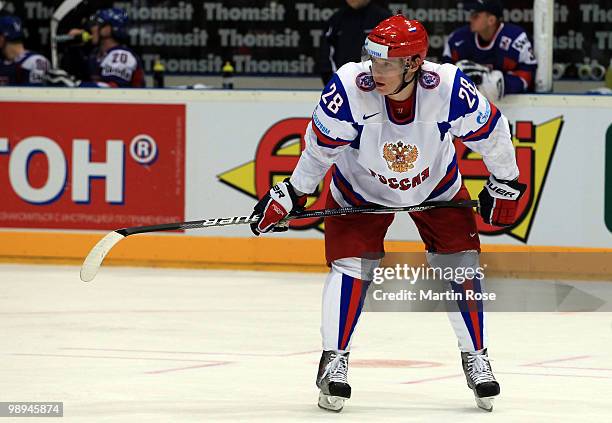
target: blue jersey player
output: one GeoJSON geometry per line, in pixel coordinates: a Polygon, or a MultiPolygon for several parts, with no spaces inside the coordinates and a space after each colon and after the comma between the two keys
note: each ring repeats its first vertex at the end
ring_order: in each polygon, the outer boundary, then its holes
{"type": "Polygon", "coordinates": [[[500,0],[481,0],[465,6],[471,10],[470,24],[456,30],[450,35],[444,48],[443,59],[444,63],[454,63],[475,82],[481,92],[490,100],[494,101],[500,98],[505,94],[529,92],[533,90],[534,79],[537,62],[532,50],[532,45],[525,31],[516,24],[502,22],[503,10],[500,0]]]}
{"type": "Polygon", "coordinates": [[[49,67],[49,61],[43,56],[37,53],[25,49],[24,44],[25,37],[21,20],[17,16],[7,15],[0,17],[0,49],[2,53],[2,60],[0,63],[0,85],[27,86],[39,86],[45,84],[45,76],[49,67]]]}
{"type": "MultiPolygon", "coordinates": [[[[119,8],[99,9],[91,18],[90,27],[94,48],[86,59],[87,81],[78,81],[72,76],[61,70],[53,70],[49,81],[55,85],[87,87],[138,88],[145,87],[145,76],[142,61],[134,51],[125,45],[128,35],[128,26],[129,20],[126,12],[119,8]]],[[[80,30],[72,30],[71,34],[78,35],[80,30]]]]}
{"type": "Polygon", "coordinates": [[[97,47],[93,51],[89,59],[90,74],[93,82],[101,86],[119,87],[126,88],[140,88],[145,86],[145,77],[143,68],[140,58],[128,47],[124,43],[127,38],[128,17],[124,10],[116,8],[99,10],[93,17],[92,30],[92,41],[97,47]]]}

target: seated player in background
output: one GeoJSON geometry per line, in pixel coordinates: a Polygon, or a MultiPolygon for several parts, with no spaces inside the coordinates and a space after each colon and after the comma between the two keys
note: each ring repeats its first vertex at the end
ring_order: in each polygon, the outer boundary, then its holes
{"type": "MultiPolygon", "coordinates": [[[[333,175],[326,207],[332,208],[367,205],[398,207],[421,204],[425,201],[460,201],[470,199],[459,172],[453,138],[458,137],[473,150],[481,154],[491,175],[480,194],[479,212],[486,223],[502,226],[514,224],[518,202],[527,187],[518,181],[519,172],[507,120],[496,107],[483,96],[461,70],[451,64],[437,64],[424,60],[428,50],[428,34],[420,22],[397,15],[384,20],[368,36],[365,44],[366,58],[360,63],[348,63],[341,67],[324,89],[305,134],[306,146],[291,177],[275,186],[256,204],[253,212],[261,217],[250,228],[257,234],[288,229],[276,225],[292,211],[304,207],[307,194],[314,192],[330,167],[333,175]]],[[[323,290],[321,335],[323,350],[316,381],[319,390],[319,407],[339,412],[352,393],[347,378],[350,343],[371,277],[370,271],[379,264],[379,260],[365,257],[374,253],[381,257],[384,253],[384,237],[394,218],[394,214],[358,214],[325,218],[325,252],[330,269],[323,290]]],[[[438,208],[410,214],[425,244],[430,265],[439,267],[460,257],[467,257],[466,266],[479,267],[480,245],[475,214],[471,208],[438,208]]],[[[485,313],[449,312],[450,321],[457,337],[465,376],[479,407],[492,410],[491,399],[501,392],[488,360],[485,313]]],[[[452,289],[480,291],[483,282],[476,277],[469,280],[449,280],[452,289]]],[[[410,343],[409,329],[406,333],[407,347],[410,343]]]]}
{"type": "MultiPolygon", "coordinates": [[[[50,80],[53,84],[58,85],[86,87],[100,87],[141,88],[145,87],[145,75],[141,60],[126,44],[128,36],[128,26],[129,20],[127,14],[123,9],[116,8],[100,9],[92,16],[90,21],[91,41],[94,47],[87,58],[86,68],[88,69],[88,79],[84,81],[79,81],[62,70],[52,70],[50,80]]],[[[72,29],[69,34],[76,35],[83,30],[72,29]]]]}
{"type": "Polygon", "coordinates": [[[443,62],[456,64],[477,86],[480,91],[491,101],[499,99],[506,94],[530,92],[533,90],[537,62],[532,49],[532,45],[526,33],[520,26],[502,21],[503,7],[500,0],[479,0],[465,5],[471,11],[470,24],[456,30],[449,36],[443,52],[443,62]]]}
{"type": "Polygon", "coordinates": [[[0,16],[0,49],[2,60],[0,63],[0,85],[25,86],[41,86],[45,84],[45,80],[46,74],[50,66],[49,60],[40,54],[27,50],[24,45],[25,36],[21,20],[18,17],[10,15],[0,16]]]}

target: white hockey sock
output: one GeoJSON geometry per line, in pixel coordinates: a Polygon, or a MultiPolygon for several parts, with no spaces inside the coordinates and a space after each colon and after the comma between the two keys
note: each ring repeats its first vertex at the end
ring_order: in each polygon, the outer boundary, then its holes
{"type": "Polygon", "coordinates": [[[327,277],[323,291],[321,332],[323,345],[323,349],[339,352],[345,352],[349,350],[353,333],[358,321],[369,282],[361,280],[361,259],[355,258],[337,260],[332,263],[332,268],[327,277]]]}

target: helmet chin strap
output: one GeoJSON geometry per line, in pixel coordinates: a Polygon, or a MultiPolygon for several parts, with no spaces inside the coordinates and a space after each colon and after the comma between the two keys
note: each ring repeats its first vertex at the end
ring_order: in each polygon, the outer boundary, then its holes
{"type": "Polygon", "coordinates": [[[389,94],[390,95],[395,95],[402,91],[405,88],[411,84],[416,78],[420,72],[420,68],[415,71],[411,79],[407,81],[405,80],[406,76],[407,73],[410,68],[407,62],[404,67],[404,71],[402,75],[402,81],[398,87],[393,93],[389,94]]]}

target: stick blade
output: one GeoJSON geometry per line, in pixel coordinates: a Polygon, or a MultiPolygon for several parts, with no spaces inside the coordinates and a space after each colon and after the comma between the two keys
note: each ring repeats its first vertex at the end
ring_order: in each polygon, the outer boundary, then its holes
{"type": "Polygon", "coordinates": [[[105,257],[115,244],[125,237],[125,236],[116,232],[110,232],[93,247],[83,262],[80,272],[80,279],[85,282],[89,282],[94,279],[105,257]]]}

